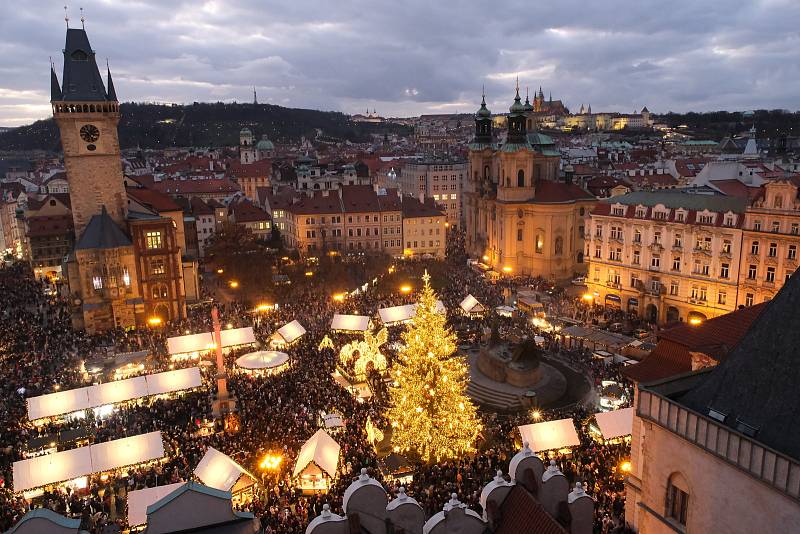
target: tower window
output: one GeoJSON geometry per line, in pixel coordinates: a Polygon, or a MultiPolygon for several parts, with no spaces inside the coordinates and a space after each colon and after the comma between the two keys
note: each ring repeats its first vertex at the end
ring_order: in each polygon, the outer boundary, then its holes
{"type": "Polygon", "coordinates": [[[524,172],[521,168],[518,172],[517,180],[518,184],[517,182],[518,187],[524,187],[525,185],[525,179],[524,172]]]}
{"type": "Polygon", "coordinates": [[[71,55],[71,59],[75,61],[88,61],[88,56],[84,51],[80,50],[75,50],[71,55]]]}
{"type": "Polygon", "coordinates": [[[162,237],[160,231],[153,231],[149,232],[146,232],[146,247],[149,249],[158,249],[162,247],[162,237]]]}

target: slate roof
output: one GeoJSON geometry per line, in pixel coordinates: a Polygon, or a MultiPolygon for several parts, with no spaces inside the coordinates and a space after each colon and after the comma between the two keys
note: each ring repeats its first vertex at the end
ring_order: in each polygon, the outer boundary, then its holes
{"type": "Polygon", "coordinates": [[[797,390],[800,379],[800,365],[797,360],[800,343],[800,272],[796,271],[773,299],[766,304],[765,308],[729,356],[704,377],[701,383],[677,400],[698,412],[708,414],[710,408],[726,416],[723,424],[748,435],[760,442],[800,461],[800,395],[797,390]]]}
{"type": "Polygon", "coordinates": [[[124,247],[132,244],[130,239],[111,218],[104,207],[101,214],[95,215],[91,218],[83,233],[80,237],[75,248],[76,250],[89,249],[107,249],[124,247]]]}
{"type": "Polygon", "coordinates": [[[562,182],[558,182],[547,180],[540,180],[536,182],[534,202],[539,203],[565,203],[574,202],[580,200],[594,200],[597,198],[576,184],[569,184],[562,182]]]}
{"type": "Polygon", "coordinates": [[[344,212],[375,212],[380,211],[380,205],[378,201],[378,196],[372,186],[366,185],[347,185],[341,187],[341,199],[344,212]]]}
{"type": "MultiPolygon", "coordinates": [[[[64,101],[80,102],[87,101],[109,101],[102,78],[95,60],[95,53],[92,49],[85,30],[76,28],[68,28],[63,52],[64,58],[61,93],[64,101]]],[[[51,97],[57,97],[56,93],[51,89],[51,97]]]]}
{"type": "Polygon", "coordinates": [[[444,216],[446,214],[434,204],[433,199],[427,197],[425,203],[420,202],[418,198],[411,196],[404,196],[402,199],[402,210],[403,218],[432,217],[444,216]]]}
{"type": "Polygon", "coordinates": [[[167,195],[161,192],[152,189],[144,188],[133,188],[127,187],[126,191],[129,196],[143,205],[158,212],[165,212],[180,211],[181,207],[167,195]]]}
{"type": "Polygon", "coordinates": [[[47,520],[60,527],[68,529],[74,529],[76,534],[83,534],[86,532],[80,529],[81,519],[76,519],[68,518],[46,508],[37,508],[28,512],[11,528],[4,534],[14,534],[18,529],[22,531],[26,530],[23,525],[28,521],[38,518],[47,520]]]}
{"type": "Polygon", "coordinates": [[[500,506],[502,515],[498,526],[493,532],[497,534],[566,534],[566,530],[551,516],[547,513],[541,504],[525,489],[519,485],[514,485],[500,506]]]}
{"type": "Polygon", "coordinates": [[[26,221],[28,227],[27,236],[32,237],[63,236],[73,231],[73,219],[70,213],[65,215],[28,217],[26,221]]]}

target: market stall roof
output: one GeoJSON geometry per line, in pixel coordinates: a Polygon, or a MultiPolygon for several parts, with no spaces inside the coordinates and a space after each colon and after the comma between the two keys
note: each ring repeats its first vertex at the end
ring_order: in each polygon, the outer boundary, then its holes
{"type": "Polygon", "coordinates": [[[606,412],[599,412],[594,415],[601,433],[604,439],[610,439],[630,435],[632,431],[634,408],[630,407],[606,412]]]}
{"type": "Polygon", "coordinates": [[[147,524],[147,507],[173,492],[186,483],[180,482],[178,483],[132,491],[127,494],[128,513],[127,520],[129,527],[147,524]]]}
{"type": "Polygon", "coordinates": [[[369,316],[354,315],[334,314],[330,330],[337,331],[363,332],[369,330],[369,316]]]}
{"type": "Polygon", "coordinates": [[[523,442],[527,442],[531,450],[537,452],[576,446],[580,444],[573,420],[571,418],[563,419],[519,426],[518,428],[522,437],[523,442]]]}
{"type": "Polygon", "coordinates": [[[410,304],[406,305],[402,305],[378,309],[378,312],[381,322],[387,325],[402,323],[411,320],[415,316],[416,308],[414,304],[410,304]]]}
{"type": "Polygon", "coordinates": [[[307,330],[296,320],[294,320],[277,330],[277,334],[287,343],[291,343],[305,334],[307,330]]]}
{"type": "Polygon", "coordinates": [[[200,371],[199,367],[191,367],[149,375],[144,377],[147,384],[147,391],[148,395],[156,395],[165,394],[192,388],[200,387],[202,383],[200,371]]]}
{"type": "Polygon", "coordinates": [[[171,337],[167,339],[168,353],[172,355],[210,350],[214,344],[213,337],[211,332],[195,334],[181,336],[171,337]]]}
{"type": "Polygon", "coordinates": [[[574,325],[562,329],[559,334],[581,339],[599,345],[605,346],[611,350],[617,350],[631,343],[634,338],[617,333],[609,332],[599,329],[586,327],[578,325],[574,325]]]}
{"type": "Polygon", "coordinates": [[[79,388],[71,390],[63,391],[27,398],[28,416],[29,420],[33,420],[51,416],[85,410],[91,407],[88,400],[87,388],[79,388]]]}
{"type": "MultiPolygon", "coordinates": [[[[168,353],[171,355],[205,351],[212,349],[214,346],[214,337],[212,332],[206,332],[202,333],[167,338],[168,353]]],[[[220,335],[222,348],[255,343],[255,338],[252,326],[243,328],[221,330],[220,335]]]]}
{"type": "Polygon", "coordinates": [[[331,413],[324,415],[323,420],[326,428],[336,428],[345,426],[341,416],[335,413],[331,413]]]}
{"type": "Polygon", "coordinates": [[[161,458],[165,455],[163,443],[160,430],[148,433],[137,435],[93,445],[89,447],[92,463],[93,472],[102,472],[161,458]]]}
{"type": "Polygon", "coordinates": [[[228,456],[212,447],[209,447],[193,472],[201,481],[206,486],[222,491],[230,491],[241,477],[242,475],[246,475],[254,480],[257,480],[248,471],[228,456]]]}
{"type": "Polygon", "coordinates": [[[340,446],[328,433],[320,429],[301,447],[294,470],[293,476],[298,476],[309,464],[313,462],[330,476],[334,477],[336,473],[339,458],[340,446]]]}
{"type": "Polygon", "coordinates": [[[175,392],[201,386],[199,367],[193,367],[99,384],[67,391],[53,393],[27,399],[29,420],[34,420],[74,412],[149,396],[175,392]]]}
{"type": "Polygon", "coordinates": [[[462,300],[459,306],[466,313],[479,313],[485,311],[483,306],[471,293],[462,300]]]}
{"type": "Polygon", "coordinates": [[[270,369],[278,367],[289,361],[289,356],[286,352],[272,351],[256,351],[243,355],[236,360],[236,366],[246,369],[253,370],[270,369]]]}
{"type": "Polygon", "coordinates": [[[147,388],[147,384],[144,376],[138,376],[133,378],[116,381],[112,381],[94,385],[88,387],[89,406],[95,407],[122,402],[132,399],[144,397],[148,395],[147,388]]]}
{"type": "Polygon", "coordinates": [[[220,334],[221,342],[223,348],[228,347],[252,344],[256,342],[254,332],[252,327],[245,327],[233,329],[221,330],[220,334]]]}
{"type": "Polygon", "coordinates": [[[164,449],[160,431],[125,438],[14,462],[13,471],[14,491],[19,492],[84,476],[89,474],[107,471],[164,457],[164,449]]]}

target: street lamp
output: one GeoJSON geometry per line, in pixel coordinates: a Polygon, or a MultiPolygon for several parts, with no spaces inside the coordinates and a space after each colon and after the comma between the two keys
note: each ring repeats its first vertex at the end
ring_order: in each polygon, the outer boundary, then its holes
{"type": "Polygon", "coordinates": [[[589,293],[585,293],[582,297],[582,299],[588,302],[590,302],[594,300],[594,299],[593,295],[589,293]]]}
{"type": "Polygon", "coordinates": [[[404,285],[400,287],[400,291],[405,294],[409,293],[411,291],[412,287],[408,285],[404,285]]]}
{"type": "Polygon", "coordinates": [[[154,327],[158,326],[162,324],[162,319],[159,317],[155,316],[148,319],[148,323],[149,325],[154,327]]]}
{"type": "Polygon", "coordinates": [[[631,471],[631,462],[629,461],[624,461],[620,466],[620,470],[625,473],[627,473],[631,471]]]}
{"type": "Polygon", "coordinates": [[[222,274],[224,273],[224,269],[223,268],[219,268],[216,270],[217,274],[222,274]]]}
{"type": "Polygon", "coordinates": [[[511,273],[513,269],[509,266],[504,266],[502,270],[506,273],[511,273]]]}
{"type": "Polygon", "coordinates": [[[235,280],[231,280],[229,283],[229,287],[233,289],[237,289],[239,286],[239,282],[235,280]]]}
{"type": "Polygon", "coordinates": [[[273,471],[277,469],[280,465],[282,461],[282,456],[278,454],[267,453],[259,465],[260,469],[266,470],[273,471]]]}
{"type": "Polygon", "coordinates": [[[332,298],[333,298],[334,301],[341,302],[344,300],[344,294],[342,293],[337,293],[339,294],[334,294],[332,298]]]}

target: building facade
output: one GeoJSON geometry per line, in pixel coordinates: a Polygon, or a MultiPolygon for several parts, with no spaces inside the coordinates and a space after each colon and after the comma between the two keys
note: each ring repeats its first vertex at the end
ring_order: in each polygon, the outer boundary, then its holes
{"type": "Polygon", "coordinates": [[[613,198],[598,204],[591,214],[591,223],[588,227],[586,254],[590,264],[587,279],[587,286],[596,303],[629,311],[656,323],[697,320],[703,320],[730,312],[737,307],[742,231],[746,203],[743,199],[713,195],[699,195],[673,191],[637,192],[613,198]]]}
{"type": "Polygon", "coordinates": [[[429,255],[439,259],[444,259],[446,248],[446,239],[448,230],[447,223],[447,217],[444,211],[439,208],[433,200],[429,198],[426,203],[413,196],[403,196],[402,201],[403,243],[404,241],[403,255],[409,257],[429,255]]]}
{"type": "Polygon", "coordinates": [[[506,121],[508,130],[505,142],[498,144],[494,142],[492,117],[483,100],[475,118],[475,136],[469,147],[469,169],[464,204],[467,252],[502,273],[540,275],[548,278],[564,280],[576,273],[585,272],[584,255],[584,218],[596,202],[596,198],[576,185],[558,179],[560,155],[551,138],[537,132],[528,134],[526,108],[521,102],[518,90],[506,121]]]}
{"type": "Polygon", "coordinates": [[[462,224],[462,195],[469,170],[469,162],[461,159],[426,159],[419,161],[409,161],[401,170],[399,181],[402,194],[418,197],[422,195],[432,198],[444,211],[447,217],[447,221],[453,228],[460,228],[462,224]]]}

